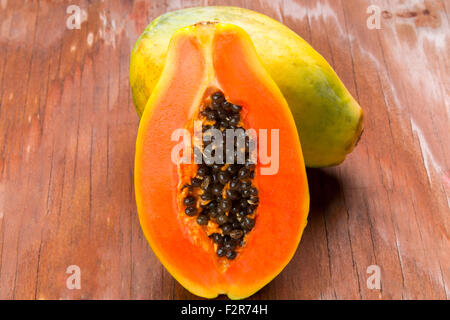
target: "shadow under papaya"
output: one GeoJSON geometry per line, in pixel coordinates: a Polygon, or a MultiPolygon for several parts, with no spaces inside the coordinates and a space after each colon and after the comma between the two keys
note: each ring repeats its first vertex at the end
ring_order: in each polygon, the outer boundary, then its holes
{"type": "Polygon", "coordinates": [[[333,168],[323,169],[314,169],[308,168],[307,173],[310,196],[310,201],[309,223],[312,223],[316,217],[327,211],[328,207],[335,202],[342,193],[342,187],[335,173],[333,168]]]}

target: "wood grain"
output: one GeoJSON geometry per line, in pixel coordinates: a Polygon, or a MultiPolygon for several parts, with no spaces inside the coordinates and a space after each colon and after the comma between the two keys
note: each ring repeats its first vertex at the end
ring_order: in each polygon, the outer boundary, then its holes
{"type": "Polygon", "coordinates": [[[229,4],[257,10],[283,22],[307,40],[329,61],[366,112],[365,132],[358,146],[344,164],[335,168],[308,170],[312,201],[309,223],[294,259],[276,279],[251,298],[258,299],[448,299],[450,295],[449,205],[450,181],[449,115],[450,105],[450,36],[449,19],[450,1],[339,0],[271,1],[24,1],[0,0],[0,299],[196,299],[166,272],[152,252],[141,232],[136,212],[133,187],[133,161],[138,119],[133,107],[128,81],[129,59],[132,46],[148,22],[166,11],[200,5],[229,4]],[[68,4],[78,4],[86,14],[80,29],[69,30],[66,26],[68,4]],[[380,31],[367,28],[367,6],[377,4],[383,11],[380,31]],[[81,290],[68,290],[66,269],[70,264],[81,267],[81,290]],[[367,289],[367,268],[370,264],[381,267],[381,290],[367,289]]]}

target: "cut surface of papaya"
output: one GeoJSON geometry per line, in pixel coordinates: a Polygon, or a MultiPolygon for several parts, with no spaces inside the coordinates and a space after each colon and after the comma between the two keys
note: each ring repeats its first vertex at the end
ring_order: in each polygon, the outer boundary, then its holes
{"type": "Polygon", "coordinates": [[[212,298],[224,293],[233,299],[246,298],[260,289],[280,273],[294,255],[307,222],[309,195],[303,155],[294,120],[284,97],[261,63],[250,38],[244,30],[234,25],[217,23],[201,23],[178,30],[172,37],[163,72],[147,104],[139,126],[135,160],[135,188],[138,213],[142,229],[155,254],[171,275],[188,290],[201,297],[212,298]],[[228,141],[229,134],[239,132],[228,141]],[[210,157],[206,157],[209,147],[210,157]],[[218,157],[223,150],[223,158],[218,157]]]}
{"type": "Polygon", "coordinates": [[[130,70],[130,83],[133,95],[133,99],[138,115],[141,116],[147,102],[162,72],[166,59],[167,50],[170,38],[175,31],[183,27],[202,21],[214,21],[233,24],[243,28],[250,36],[263,65],[277,85],[287,101],[295,120],[301,142],[306,165],[310,167],[322,167],[336,165],[344,161],[346,155],[352,151],[361,135],[363,127],[363,113],[358,103],[349,92],[327,61],[304,40],[298,35],[286,26],[267,16],[244,8],[221,6],[209,6],[183,9],[166,13],[157,18],[149,24],[136,43],[131,55],[130,70]]]}

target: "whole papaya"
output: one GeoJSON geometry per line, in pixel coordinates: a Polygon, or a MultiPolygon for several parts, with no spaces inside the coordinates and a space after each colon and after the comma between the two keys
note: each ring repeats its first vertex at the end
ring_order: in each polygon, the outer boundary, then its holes
{"type": "Polygon", "coordinates": [[[349,92],[325,59],[297,34],[282,24],[262,14],[246,9],[235,7],[212,6],[184,9],[167,13],[157,18],[149,24],[136,43],[131,55],[130,72],[130,84],[132,89],[133,99],[138,115],[141,116],[148,100],[162,72],[170,39],[174,32],[183,27],[202,21],[215,21],[237,25],[245,30],[250,36],[263,65],[280,89],[287,101],[294,117],[301,141],[305,162],[308,167],[322,167],[336,165],[345,160],[346,155],[352,151],[362,132],[363,113],[359,105],[349,92]]]}

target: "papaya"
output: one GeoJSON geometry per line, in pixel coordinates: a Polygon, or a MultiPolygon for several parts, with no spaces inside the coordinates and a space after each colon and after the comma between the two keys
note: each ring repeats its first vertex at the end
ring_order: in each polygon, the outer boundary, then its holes
{"type": "Polygon", "coordinates": [[[138,130],[135,159],[135,194],[139,219],[144,234],[156,256],[172,276],[189,291],[198,296],[210,298],[225,294],[232,299],[240,299],[248,297],[270,282],[288,263],[294,255],[307,222],[309,206],[309,193],[303,155],[294,119],[283,95],[262,64],[249,35],[238,26],[219,23],[198,23],[176,31],[171,38],[164,68],[146,105],[138,130]]]}
{"type": "Polygon", "coordinates": [[[200,21],[217,21],[234,24],[241,27],[250,35],[264,66],[283,94],[291,109],[298,129],[307,167],[322,167],[340,164],[353,149],[359,139],[363,129],[363,114],[359,105],[349,92],[325,59],[297,34],[282,24],[262,14],[246,9],[234,7],[210,6],[184,9],[167,13],[157,18],[149,24],[136,43],[132,52],[129,77],[132,90],[133,99],[138,115],[141,116],[150,95],[154,89],[163,69],[170,37],[176,30],[200,21]]]}

